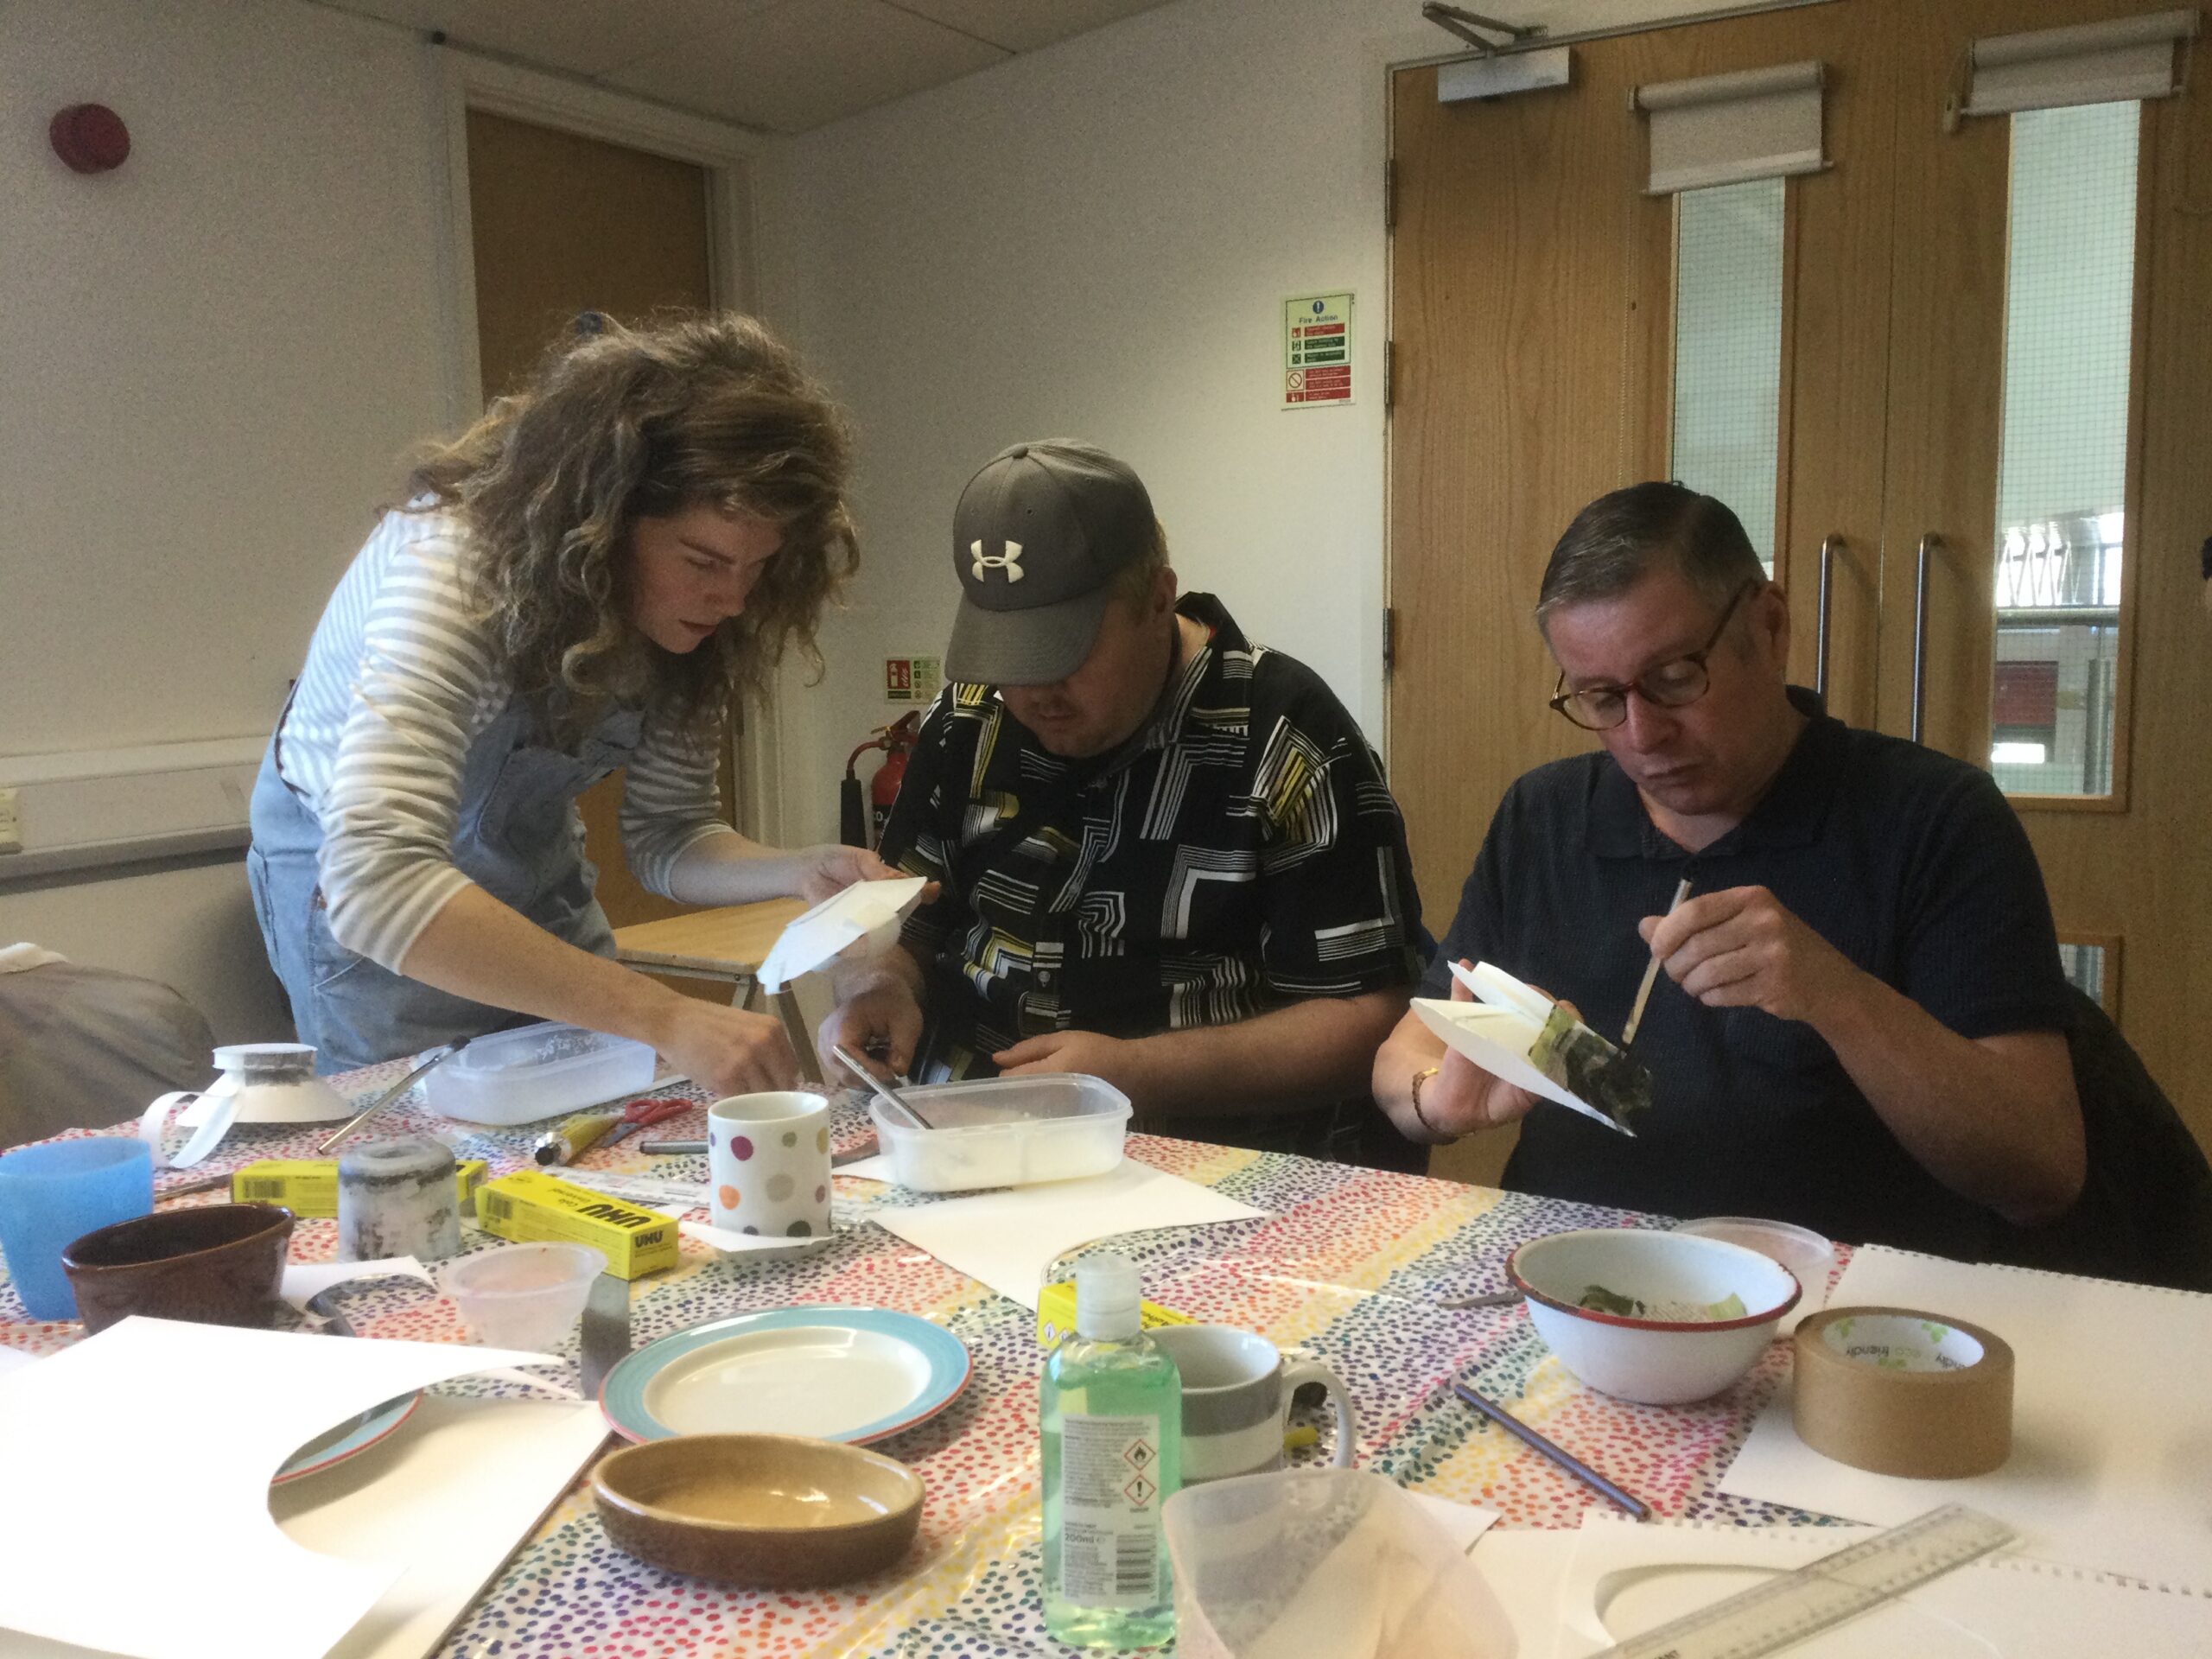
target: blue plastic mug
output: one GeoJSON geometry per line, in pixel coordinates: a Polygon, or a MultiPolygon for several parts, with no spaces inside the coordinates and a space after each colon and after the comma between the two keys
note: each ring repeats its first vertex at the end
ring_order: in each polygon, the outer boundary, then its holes
{"type": "Polygon", "coordinates": [[[150,1148],[137,1137],[101,1136],[29,1146],[0,1154],[0,1250],[15,1287],[30,1317],[48,1322],[78,1318],[76,1300],[60,1260],[65,1247],[86,1233],[113,1223],[148,1214],[153,1207],[153,1175],[150,1148]]]}

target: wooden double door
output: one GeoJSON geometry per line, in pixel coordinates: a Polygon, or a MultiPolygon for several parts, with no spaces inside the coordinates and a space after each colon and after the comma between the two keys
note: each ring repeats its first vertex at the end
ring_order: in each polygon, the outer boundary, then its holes
{"type": "Polygon", "coordinates": [[[1736,478],[1792,608],[1792,674],[1850,722],[1910,736],[1995,771],[2036,845],[2074,977],[2102,998],[2204,1142],[2212,1130],[2212,622],[2201,601],[2198,551],[2212,525],[2212,99],[2178,50],[2176,95],[2031,115],[1955,115],[1975,40],[2128,16],[2144,9],[2108,0],[1836,0],[1827,3],[1576,44],[1567,86],[1440,105],[1434,67],[1395,75],[1389,582],[1395,647],[1389,683],[1389,755],[1433,930],[1440,933],[1497,800],[1515,776],[1591,742],[1544,706],[1554,671],[1530,617],[1547,556],[1573,513],[1599,493],[1643,478],[1736,478]],[[1647,192],[1648,118],[1630,106],[1636,88],[1808,60],[1820,63],[1824,167],[1769,181],[1754,200],[1647,192]],[[1712,359],[1741,346],[1755,308],[1766,308],[1773,363],[1748,377],[1712,359]]]}

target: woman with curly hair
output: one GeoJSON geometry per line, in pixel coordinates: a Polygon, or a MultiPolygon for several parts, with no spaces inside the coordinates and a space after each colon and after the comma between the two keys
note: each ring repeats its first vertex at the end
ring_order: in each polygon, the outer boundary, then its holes
{"type": "Polygon", "coordinates": [[[813,634],[823,605],[855,569],[857,546],[845,503],[850,441],[841,416],[788,350],[749,318],[722,315],[633,331],[612,324],[555,349],[530,383],[416,467],[406,505],[386,512],[327,602],[252,797],[249,874],[262,929],[299,1029],[325,1069],[355,1067],[541,1016],[649,1041],[700,1084],[724,1092],[791,1086],[797,1065],[779,1020],[682,996],[616,964],[574,799],[617,767],[628,767],[620,823],[626,861],[645,887],[687,903],[728,904],[792,894],[817,899],[855,879],[892,874],[872,854],[839,846],[781,851],[751,842],[718,819],[715,763],[738,698],[760,688],[787,644],[818,664],[813,634]]]}

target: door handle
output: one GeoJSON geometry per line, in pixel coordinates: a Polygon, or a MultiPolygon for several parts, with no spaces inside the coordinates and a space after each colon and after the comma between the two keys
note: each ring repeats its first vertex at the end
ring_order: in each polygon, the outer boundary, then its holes
{"type": "Polygon", "coordinates": [[[1842,535],[1832,533],[1824,538],[1820,548],[1816,618],[1816,648],[1814,690],[1825,702],[1830,651],[1831,603],[1834,553],[1845,543],[1842,535]]]}
{"type": "Polygon", "coordinates": [[[1932,556],[1942,546],[1939,534],[1930,531],[1922,536],[1917,548],[1911,682],[1910,740],[1917,744],[1923,741],[1925,705],[1925,684],[1929,575],[1932,556]]]}

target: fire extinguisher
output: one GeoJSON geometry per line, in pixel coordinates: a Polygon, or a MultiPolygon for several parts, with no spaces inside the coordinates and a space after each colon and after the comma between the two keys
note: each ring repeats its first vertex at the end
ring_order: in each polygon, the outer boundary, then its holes
{"type": "Polygon", "coordinates": [[[903,777],[907,760],[916,744],[921,716],[918,711],[908,713],[887,727],[880,728],[850,753],[841,789],[841,842],[851,847],[878,847],[903,777]],[[855,770],[860,756],[871,750],[882,750],[886,758],[875,772],[868,790],[869,811],[863,819],[861,786],[855,770]]]}

